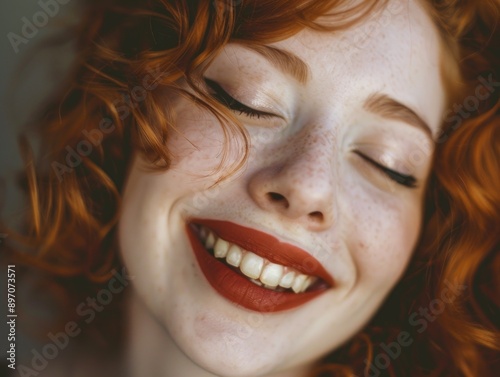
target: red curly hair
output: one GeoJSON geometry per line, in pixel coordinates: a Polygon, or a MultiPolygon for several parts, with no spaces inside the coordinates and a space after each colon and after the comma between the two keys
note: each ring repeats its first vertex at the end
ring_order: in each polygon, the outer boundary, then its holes
{"type": "MultiPolygon", "coordinates": [[[[196,88],[206,68],[228,42],[266,44],[287,38],[308,27],[322,32],[348,28],[388,2],[383,0],[363,1],[351,8],[347,0],[216,0],[212,1],[156,0],[88,0],[79,26],[70,33],[79,37],[74,68],[62,89],[37,118],[34,128],[41,139],[41,157],[36,159],[24,139],[21,144],[23,153],[28,159],[26,180],[32,211],[26,219],[26,232],[17,236],[12,235],[2,247],[12,256],[68,281],[84,277],[93,282],[105,282],[119,263],[114,231],[120,214],[120,195],[131,157],[136,151],[145,155],[157,169],[167,169],[172,158],[164,143],[175,128],[174,116],[157,88],[168,90],[174,95],[186,95],[215,114],[224,126],[228,142],[231,134],[238,135],[248,148],[248,136],[227,109],[196,88]],[[102,139],[70,165],[71,151],[77,149],[83,134],[102,126],[102,139]],[[186,79],[197,95],[182,90],[178,84],[180,78],[186,79]],[[326,15],[334,21],[325,26],[318,17],[326,15]],[[134,93],[134,88],[143,88],[146,82],[149,90],[134,93]]],[[[447,119],[437,140],[433,167],[426,196],[424,221],[421,239],[406,274],[371,323],[350,342],[321,361],[311,376],[443,376],[486,377],[496,375],[500,364],[500,98],[498,86],[500,59],[500,3],[496,0],[421,0],[441,33],[446,56],[443,63],[458,66],[460,78],[450,85],[449,106],[475,95],[477,86],[486,81],[491,83],[489,96],[467,117],[447,119]],[[442,313],[426,323],[426,332],[408,322],[419,308],[425,308],[449,286],[467,287],[442,309],[442,313]],[[405,333],[413,342],[395,358],[390,347],[405,333]]],[[[244,162],[244,156],[234,167],[235,172],[244,162]]]]}

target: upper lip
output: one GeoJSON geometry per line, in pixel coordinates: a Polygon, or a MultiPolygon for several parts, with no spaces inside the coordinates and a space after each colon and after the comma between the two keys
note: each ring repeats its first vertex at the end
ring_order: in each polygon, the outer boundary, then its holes
{"type": "Polygon", "coordinates": [[[272,235],[250,228],[239,225],[231,222],[211,219],[192,219],[191,223],[202,225],[215,232],[218,236],[227,241],[237,245],[245,250],[250,251],[268,260],[273,263],[291,267],[304,274],[319,277],[331,287],[334,285],[334,280],[317,259],[304,250],[296,246],[281,241],[272,235]]]}

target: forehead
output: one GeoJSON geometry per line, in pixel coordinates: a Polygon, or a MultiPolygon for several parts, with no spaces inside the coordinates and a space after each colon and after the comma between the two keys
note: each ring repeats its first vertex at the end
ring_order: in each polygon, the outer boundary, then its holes
{"type": "Polygon", "coordinates": [[[363,95],[375,91],[381,91],[411,105],[422,113],[430,124],[439,125],[444,110],[445,96],[441,68],[442,49],[439,32],[422,6],[416,1],[391,0],[385,7],[373,13],[349,29],[333,32],[320,32],[305,30],[290,38],[272,45],[294,53],[308,64],[310,71],[311,84],[320,90],[341,93],[351,93],[355,95],[363,95]]]}

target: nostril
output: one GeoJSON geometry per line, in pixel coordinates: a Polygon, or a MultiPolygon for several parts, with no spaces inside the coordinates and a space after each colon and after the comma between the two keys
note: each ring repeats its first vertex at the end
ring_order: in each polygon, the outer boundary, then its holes
{"type": "Polygon", "coordinates": [[[289,207],[289,203],[287,199],[282,195],[278,193],[274,192],[268,192],[267,195],[268,199],[272,202],[283,205],[285,209],[289,207]]]}
{"type": "Polygon", "coordinates": [[[311,220],[318,222],[322,222],[324,218],[323,213],[319,211],[316,211],[309,213],[309,215],[308,215],[311,220]]]}

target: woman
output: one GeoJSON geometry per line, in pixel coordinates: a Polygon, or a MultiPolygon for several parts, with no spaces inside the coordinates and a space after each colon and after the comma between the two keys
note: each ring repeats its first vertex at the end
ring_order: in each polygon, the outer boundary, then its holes
{"type": "MultiPolygon", "coordinates": [[[[121,318],[127,317],[114,371],[123,366],[129,375],[195,376],[493,376],[499,359],[499,280],[498,231],[500,227],[498,183],[498,31],[500,5],[495,1],[316,1],[128,1],[89,2],[78,33],[79,43],[75,69],[61,96],[49,105],[39,129],[45,152],[38,168],[29,171],[28,185],[33,207],[31,245],[39,254],[22,258],[74,283],[72,291],[80,321],[110,323],[108,306],[81,300],[81,276],[102,283],[96,297],[108,304],[120,294],[106,298],[102,286],[111,287],[110,278],[125,267],[126,302],[114,303],[121,318]]],[[[114,338],[104,331],[107,344],[114,338]]]]}

